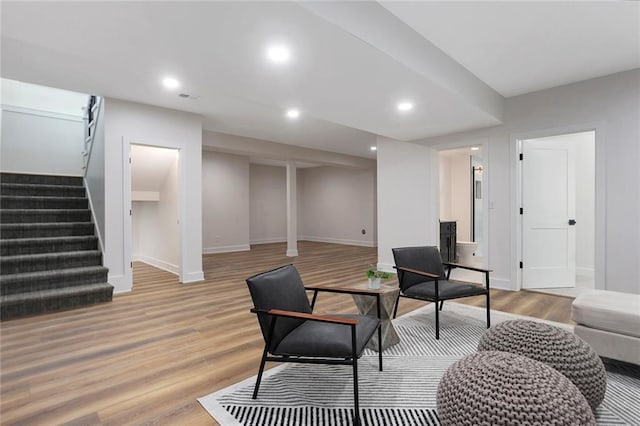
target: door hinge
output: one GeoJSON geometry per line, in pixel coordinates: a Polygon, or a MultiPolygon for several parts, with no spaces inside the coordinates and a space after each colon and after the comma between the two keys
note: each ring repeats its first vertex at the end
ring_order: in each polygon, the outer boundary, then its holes
{"type": "Polygon", "coordinates": [[[134,263],[130,262],[130,267],[133,268],[133,264],[134,263]]]}
{"type": "Polygon", "coordinates": [[[520,214],[521,216],[523,213],[523,209],[521,206],[519,210],[520,214]]]}
{"type": "Polygon", "coordinates": [[[129,164],[131,164],[132,160],[131,162],[131,157],[129,157],[129,164]]]}
{"type": "Polygon", "coordinates": [[[521,260],[519,263],[519,268],[522,269],[523,269],[523,263],[521,260]]]}
{"type": "Polygon", "coordinates": [[[130,208],[130,216],[132,216],[132,211],[130,208]]]}
{"type": "Polygon", "coordinates": [[[522,162],[523,158],[523,153],[520,153],[519,156],[519,160],[521,160],[522,162]]]}

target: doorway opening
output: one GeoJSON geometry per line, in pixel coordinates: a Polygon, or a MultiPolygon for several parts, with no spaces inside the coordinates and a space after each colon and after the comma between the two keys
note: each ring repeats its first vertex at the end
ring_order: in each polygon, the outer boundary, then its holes
{"type": "MultiPolygon", "coordinates": [[[[485,159],[483,153],[483,146],[473,146],[441,150],[438,157],[439,183],[440,250],[444,261],[456,262],[470,266],[483,268],[486,262],[487,242],[485,237],[487,216],[486,211],[485,159]]],[[[475,282],[482,278],[478,273],[460,269],[454,269],[451,274],[451,278],[457,280],[475,282]]]]}
{"type": "Polygon", "coordinates": [[[531,139],[521,140],[520,172],[521,180],[521,252],[522,288],[576,297],[582,289],[594,289],[595,278],[595,130],[531,139]]]}
{"type": "Polygon", "coordinates": [[[179,150],[152,146],[130,144],[131,181],[131,258],[133,262],[142,262],[180,276],[181,270],[181,236],[179,212],[179,150]]]}

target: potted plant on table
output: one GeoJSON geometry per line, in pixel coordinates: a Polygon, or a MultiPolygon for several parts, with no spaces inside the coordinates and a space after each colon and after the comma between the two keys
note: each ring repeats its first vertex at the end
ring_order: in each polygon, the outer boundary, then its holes
{"type": "Polygon", "coordinates": [[[371,267],[366,271],[366,275],[369,280],[369,288],[374,289],[379,289],[381,286],[381,280],[391,278],[391,274],[387,272],[383,271],[379,271],[375,266],[371,265],[371,267]]]}

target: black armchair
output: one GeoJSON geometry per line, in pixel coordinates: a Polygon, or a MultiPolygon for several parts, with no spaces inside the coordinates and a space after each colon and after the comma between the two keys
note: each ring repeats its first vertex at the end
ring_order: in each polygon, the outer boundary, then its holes
{"type": "MultiPolygon", "coordinates": [[[[252,398],[257,398],[260,384],[266,361],[351,365],[353,369],[354,395],[354,424],[360,424],[357,369],[357,362],[369,340],[377,330],[380,347],[381,343],[380,322],[378,318],[361,315],[314,315],[305,290],[314,290],[314,303],[318,292],[324,288],[314,287],[305,288],[296,268],[292,264],[256,275],[246,280],[254,305],[251,311],[257,314],[265,345],[252,398]]],[[[379,352],[379,370],[382,371],[382,356],[379,352]]]]}
{"type": "Polygon", "coordinates": [[[425,246],[421,247],[392,248],[398,276],[400,291],[394,311],[394,318],[396,317],[400,297],[429,301],[436,303],[435,316],[436,339],[439,339],[439,312],[442,308],[445,300],[481,295],[486,295],[486,316],[487,328],[490,328],[490,270],[483,269],[449,262],[442,262],[438,248],[434,246],[425,246]],[[449,280],[451,270],[455,267],[485,273],[485,287],[469,283],[449,280]],[[444,265],[448,270],[445,276],[444,265]]]}

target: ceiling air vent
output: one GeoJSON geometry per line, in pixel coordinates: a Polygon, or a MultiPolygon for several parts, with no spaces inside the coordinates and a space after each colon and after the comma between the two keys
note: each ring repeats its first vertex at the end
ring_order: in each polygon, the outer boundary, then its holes
{"type": "Polygon", "coordinates": [[[195,100],[200,98],[200,96],[187,94],[185,93],[180,93],[178,96],[182,98],[187,99],[195,100]]]}

